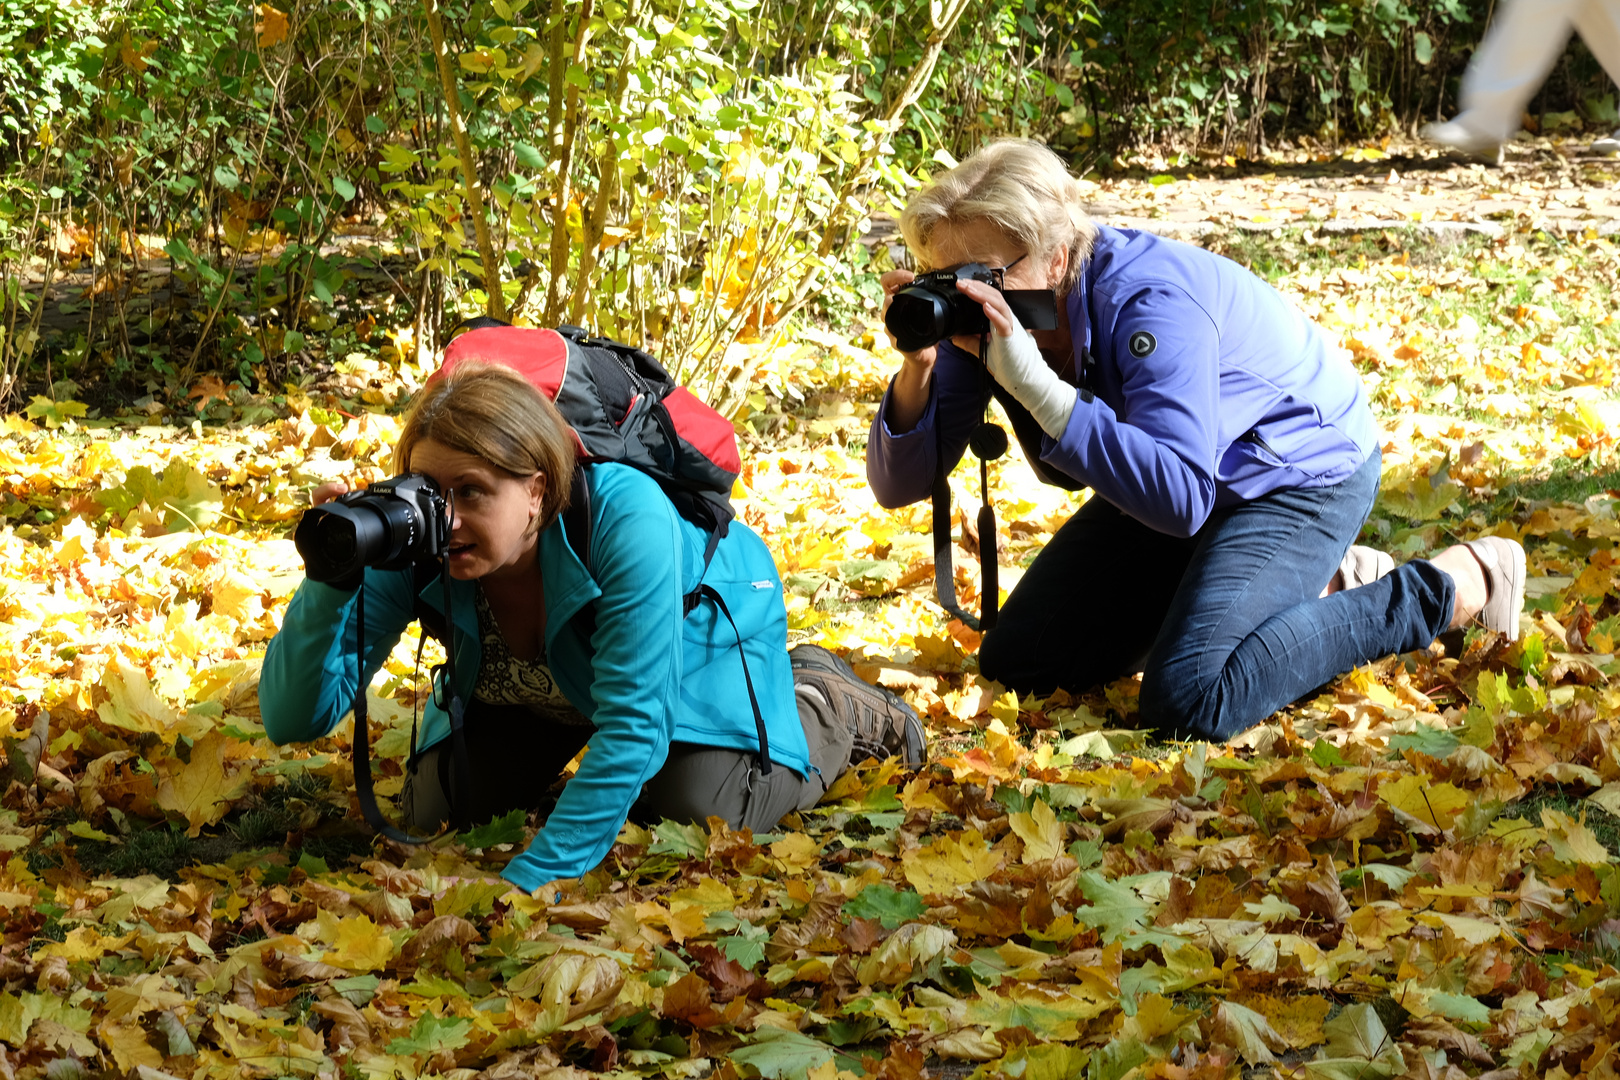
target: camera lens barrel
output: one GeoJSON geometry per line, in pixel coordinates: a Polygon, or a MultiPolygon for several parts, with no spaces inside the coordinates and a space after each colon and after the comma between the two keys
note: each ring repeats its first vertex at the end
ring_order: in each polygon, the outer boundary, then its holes
{"type": "Polygon", "coordinates": [[[911,285],[900,289],[892,299],[885,318],[886,326],[895,338],[897,347],[903,352],[913,352],[934,344],[951,333],[951,298],[924,286],[911,285]]]}
{"type": "Polygon", "coordinates": [[[351,577],[366,566],[376,564],[376,556],[390,548],[387,524],[373,505],[351,505],[335,502],[305,512],[295,532],[295,544],[304,560],[307,576],[316,581],[331,582],[351,577]]]}
{"type": "Polygon", "coordinates": [[[310,579],[323,582],[338,582],[353,578],[366,567],[387,570],[404,569],[420,558],[439,556],[447,543],[446,504],[431,479],[413,474],[393,479],[304,512],[293,537],[310,579]]]}

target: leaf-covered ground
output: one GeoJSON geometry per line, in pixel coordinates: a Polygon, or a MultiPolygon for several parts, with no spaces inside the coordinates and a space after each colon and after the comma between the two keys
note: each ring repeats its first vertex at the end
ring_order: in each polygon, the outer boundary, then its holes
{"type": "MultiPolygon", "coordinates": [[[[1495,236],[1213,232],[1204,241],[1272,278],[1356,357],[1385,427],[1386,488],[1366,535],[1406,559],[1488,532],[1524,541],[1534,577],[1521,642],[1478,633],[1354,671],[1228,746],[1155,744],[1136,730],[1133,679],[1072,697],[1020,701],[977,676],[972,635],[932,606],[927,509],[879,510],[865,487],[862,443],[893,356],[865,331],[803,334],[764,357],[757,391],[737,419],[747,445],[739,503],[779,556],[794,639],[822,641],[915,702],[933,736],[930,765],[914,773],[874,764],[844,777],[826,803],[764,836],[662,822],[628,826],[605,864],[549,902],[513,894],[497,876],[537,823],[509,819],[411,851],[371,839],[353,806],[347,729],[310,747],[272,748],[257,723],[256,663],[301,575],[285,529],[319,479],[384,476],[399,402],[421,373],[356,353],[323,384],[266,398],[200,383],[196,422],[153,426],[143,412],[92,420],[70,402],[9,418],[0,450],[0,664],[7,756],[0,816],[0,1077],[634,1075],[907,1080],[925,1075],[1107,1080],[1216,1080],[1265,1072],[1314,1080],[1613,1077],[1620,1068],[1620,672],[1613,653],[1620,632],[1616,249],[1595,231],[1539,233],[1515,217],[1495,236]]],[[[1009,586],[1077,500],[1038,486],[1014,456],[993,473],[1009,586]]],[[[379,791],[396,794],[420,678],[406,640],[371,691],[379,791]]],[[[978,567],[960,546],[958,590],[971,600],[978,567]]],[[[957,503],[977,508],[964,471],[957,503]]]]}

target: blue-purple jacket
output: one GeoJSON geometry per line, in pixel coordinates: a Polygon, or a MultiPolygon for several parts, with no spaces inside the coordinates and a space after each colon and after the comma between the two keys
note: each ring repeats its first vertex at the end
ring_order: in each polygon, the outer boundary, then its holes
{"type": "Polygon", "coordinates": [[[926,412],[913,430],[896,435],[888,428],[889,394],[874,421],[866,455],[869,481],[880,504],[894,508],[929,496],[939,453],[954,468],[993,393],[1001,402],[1025,451],[1044,480],[1068,487],[1086,487],[1155,530],[1182,537],[1195,535],[1213,511],[1288,488],[1331,486],[1349,477],[1369,456],[1379,437],[1358,373],[1309,320],[1266,283],[1226,258],[1145,232],[1101,227],[1092,254],[1066,301],[1076,358],[1090,356],[1089,374],[1066,372],[1063,377],[1083,389],[1061,438],[1047,436],[1023,407],[991,380],[978,360],[945,341],[939,347],[926,412]]]}

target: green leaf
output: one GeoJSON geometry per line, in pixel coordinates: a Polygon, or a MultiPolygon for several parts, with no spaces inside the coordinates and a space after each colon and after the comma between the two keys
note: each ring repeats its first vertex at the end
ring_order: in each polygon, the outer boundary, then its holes
{"type": "Polygon", "coordinates": [[[233,192],[240,184],[240,178],[234,169],[227,165],[215,166],[212,175],[214,180],[221,187],[233,192]]]}
{"type": "Polygon", "coordinates": [[[1433,44],[1431,38],[1425,33],[1420,31],[1414,33],[1413,43],[1414,57],[1419,64],[1428,65],[1433,57],[1433,44]]]}
{"type": "Polygon", "coordinates": [[[351,201],[355,198],[357,191],[355,185],[341,176],[334,176],[331,180],[334,191],[346,201],[351,201]]]}
{"type": "Polygon", "coordinates": [[[764,928],[748,925],[739,934],[725,936],[717,939],[717,943],[727,959],[751,970],[764,960],[765,946],[768,935],[764,928]]]}
{"type": "Polygon", "coordinates": [[[445,976],[426,975],[419,973],[413,982],[400,986],[400,992],[430,998],[454,997],[469,998],[470,994],[462,983],[445,976]]]}
{"type": "Polygon", "coordinates": [[[325,860],[306,852],[302,852],[296,866],[310,876],[322,875],[330,873],[329,867],[325,860]]]}
{"type": "Polygon", "coordinates": [[[806,1080],[810,1070],[833,1060],[834,1052],[831,1047],[799,1032],[773,1028],[768,1028],[755,1035],[754,1042],[731,1051],[729,1056],[731,1061],[769,1080],[806,1080]]]}
{"type": "Polygon", "coordinates": [[[195,265],[198,261],[197,257],[184,240],[178,237],[174,237],[169,240],[165,246],[164,250],[174,262],[189,265],[195,265]]]}
{"type": "Polygon", "coordinates": [[[1395,892],[1401,892],[1409,881],[1416,875],[1414,871],[1387,864],[1374,863],[1365,865],[1360,868],[1364,874],[1371,876],[1395,892]]]}
{"type": "Polygon", "coordinates": [[[1103,1047],[1091,1053],[1089,1066],[1085,1073],[1087,1080],[1120,1080],[1154,1056],[1140,1040],[1134,1037],[1116,1038],[1103,1047]]]}
{"type": "Polygon", "coordinates": [[[1311,748],[1310,755],[1314,763],[1321,768],[1342,767],[1350,764],[1335,746],[1324,739],[1318,738],[1311,748]]]}
{"type": "Polygon", "coordinates": [[[36,395],[24,411],[30,419],[43,420],[48,428],[55,429],[72,418],[84,416],[88,410],[87,405],[74,401],[54,401],[41,395],[36,395]]]}
{"type": "Polygon", "coordinates": [[[515,144],[514,150],[517,162],[526,168],[537,171],[545,168],[546,160],[539,150],[531,144],[519,142],[515,144]]]}
{"type": "Polygon", "coordinates": [[[94,498],[114,514],[125,515],[143,503],[152,511],[164,513],[163,522],[167,531],[176,532],[208,526],[218,517],[223,505],[223,492],[186,461],[172,461],[158,477],[147,466],[136,466],[130,469],[122,486],[96,492],[94,498]]]}
{"type": "Polygon", "coordinates": [[[174,1057],[187,1056],[196,1054],[196,1049],[187,1030],[173,1011],[163,1011],[156,1016],[155,1025],[158,1030],[168,1041],[168,1055],[174,1057]]]}
{"type": "Polygon", "coordinates": [[[694,823],[683,824],[665,820],[652,829],[656,839],[649,849],[649,854],[669,854],[684,858],[701,858],[707,855],[708,837],[703,827],[694,823]]]}
{"type": "Polygon", "coordinates": [[[843,912],[853,917],[878,920],[885,929],[892,930],[907,922],[920,918],[928,909],[926,902],[918,893],[910,889],[897,889],[881,883],[875,883],[868,886],[843,906],[843,912]]]}
{"type": "Polygon", "coordinates": [[[511,891],[512,885],[499,878],[487,880],[465,879],[458,881],[433,902],[434,915],[455,915],[472,918],[485,916],[493,912],[494,902],[511,891]]]}
{"type": "Polygon", "coordinates": [[[386,1048],[388,1054],[409,1055],[432,1055],[444,1050],[455,1050],[467,1044],[472,1026],[472,1020],[451,1018],[441,1019],[430,1014],[423,1014],[415,1024],[409,1037],[391,1041],[386,1048]]]}
{"type": "Polygon", "coordinates": [[[468,848],[477,849],[493,847],[502,844],[518,843],[523,839],[526,814],[522,809],[516,809],[483,825],[463,832],[460,839],[468,848]]]}
{"type": "Polygon", "coordinates": [[[1104,944],[1121,940],[1151,923],[1150,915],[1156,905],[1143,899],[1129,883],[1156,875],[1140,875],[1111,882],[1095,871],[1084,871],[1076,879],[1081,891],[1091,902],[1090,906],[1076,907],[1074,914],[1076,922],[1100,928],[1104,944]]]}
{"type": "Polygon", "coordinates": [[[1398,756],[1403,750],[1412,749],[1438,759],[1444,759],[1461,744],[1459,738],[1450,731],[1419,723],[1413,733],[1393,735],[1389,741],[1391,751],[1398,756]]]}
{"type": "Polygon", "coordinates": [[[1405,1069],[1404,1059],[1398,1046],[1391,1038],[1372,1005],[1358,1002],[1348,1007],[1340,1015],[1324,1023],[1322,1030],[1326,1040],[1321,1060],[1306,1064],[1307,1071],[1326,1080],[1344,1080],[1345,1075],[1360,1075],[1364,1078],[1392,1076],[1405,1069]],[[1360,1066],[1360,1074],[1355,1073],[1354,1066],[1360,1066]]]}
{"type": "Polygon", "coordinates": [[[369,1004],[380,984],[378,976],[369,974],[334,980],[330,985],[333,990],[358,1008],[369,1004]]]}
{"type": "Polygon", "coordinates": [[[1432,1011],[1450,1019],[1482,1024],[1487,1023],[1490,1018],[1490,1008],[1475,998],[1470,996],[1442,991],[1434,991],[1428,997],[1427,1005],[1432,1011]]]}
{"type": "Polygon", "coordinates": [[[114,839],[108,834],[95,828],[87,822],[77,819],[68,825],[67,830],[71,835],[85,839],[105,842],[114,839]]]}

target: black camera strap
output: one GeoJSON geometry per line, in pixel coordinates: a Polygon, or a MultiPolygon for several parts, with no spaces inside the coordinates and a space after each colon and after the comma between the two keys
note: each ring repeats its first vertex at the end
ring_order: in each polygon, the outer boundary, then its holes
{"type": "MultiPolygon", "coordinates": [[[[355,787],[363,818],[377,832],[396,842],[413,845],[424,843],[434,838],[411,836],[387,821],[378,804],[371,770],[366,685],[358,687],[353,707],[354,719],[353,751],[355,787]]],[[[447,640],[442,682],[448,687],[449,698],[446,707],[452,730],[451,738],[453,781],[464,799],[471,790],[470,762],[465,731],[465,709],[456,683],[454,643],[447,640]]],[[[364,583],[356,591],[356,638],[355,651],[359,675],[363,680],[365,671],[364,628],[364,583]]],[[[447,624],[454,625],[448,557],[446,553],[442,570],[443,596],[447,624]]],[[[410,761],[415,759],[416,722],[413,714],[410,761]]],[[[454,805],[456,792],[445,791],[446,799],[454,805]]]]}
{"type": "MultiPolygon", "coordinates": [[[[985,632],[997,625],[999,609],[999,581],[995,514],[988,495],[988,461],[1003,456],[1008,446],[1006,434],[1000,427],[987,419],[975,430],[968,443],[979,461],[981,494],[981,507],[977,516],[978,552],[981,569],[980,616],[976,617],[962,609],[956,597],[951,549],[954,543],[948,468],[942,441],[943,427],[936,416],[936,470],[932,490],[932,520],[936,597],[941,606],[971,629],[985,632]]],[[[981,368],[989,336],[987,332],[980,340],[981,369],[988,381],[988,370],[981,368]]]]}
{"type": "Polygon", "coordinates": [[[401,831],[385,819],[378,806],[371,769],[366,684],[365,686],[366,655],[364,649],[365,608],[364,603],[365,588],[363,582],[356,591],[355,608],[356,617],[355,650],[359,683],[353,705],[354,725],[353,742],[354,778],[356,793],[364,819],[376,831],[394,841],[407,844],[420,844],[427,838],[413,837],[401,831]]]}

